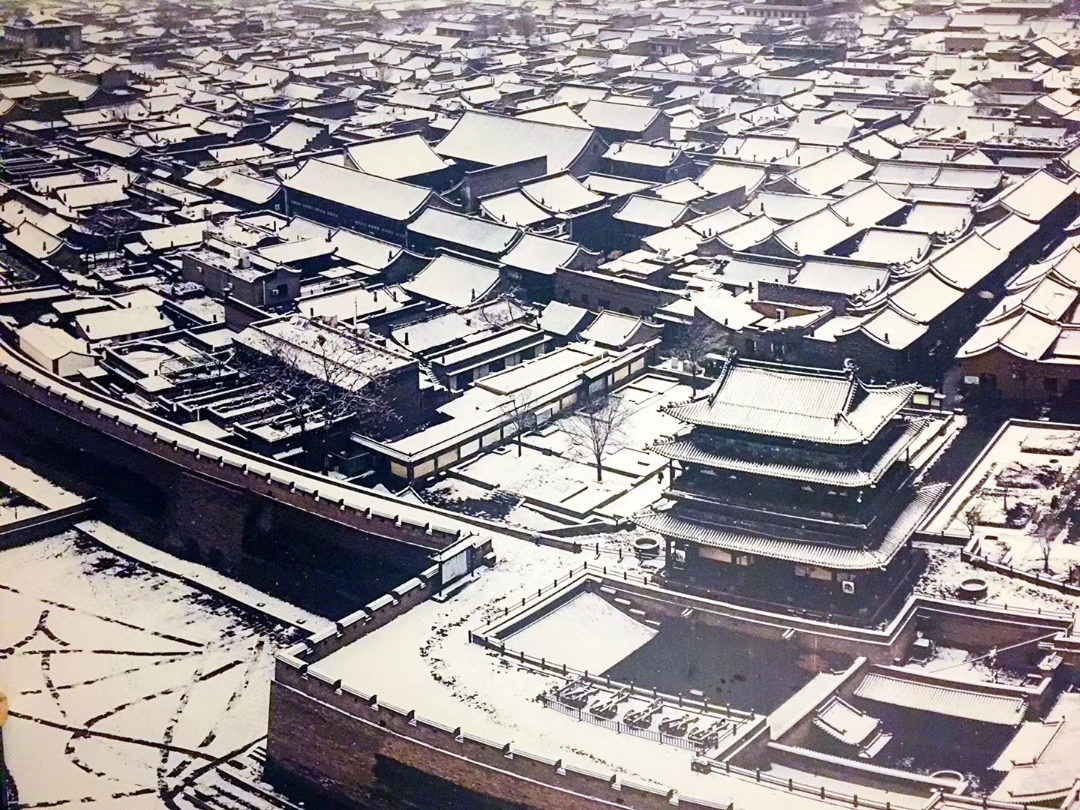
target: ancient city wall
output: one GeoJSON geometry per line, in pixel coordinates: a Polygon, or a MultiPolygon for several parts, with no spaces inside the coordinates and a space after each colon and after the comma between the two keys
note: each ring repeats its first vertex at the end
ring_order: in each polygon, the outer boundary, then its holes
{"type": "MultiPolygon", "coordinates": [[[[403,504],[399,514],[394,500],[376,497],[360,489],[337,484],[230,446],[202,439],[174,425],[95,396],[35,370],[21,370],[14,364],[0,364],[0,403],[10,416],[77,452],[88,452],[106,464],[121,467],[133,474],[127,483],[134,490],[150,481],[158,491],[136,497],[143,502],[157,498],[174,505],[169,523],[175,525],[175,550],[213,538],[213,547],[200,549],[220,556],[223,571],[238,559],[251,496],[281,504],[358,535],[356,540],[379,539],[404,543],[422,550],[441,550],[461,538],[461,530],[435,510],[423,510],[403,504]]],[[[0,363],[7,359],[0,350],[0,363]]]]}

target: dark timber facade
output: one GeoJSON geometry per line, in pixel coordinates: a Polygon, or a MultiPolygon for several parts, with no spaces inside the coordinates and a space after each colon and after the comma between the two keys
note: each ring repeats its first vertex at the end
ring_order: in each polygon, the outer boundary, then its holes
{"type": "Polygon", "coordinates": [[[935,487],[917,491],[912,483],[920,465],[920,456],[941,433],[947,417],[910,410],[916,385],[867,386],[852,371],[838,372],[731,361],[726,364],[717,382],[700,397],[665,410],[692,428],[689,432],[653,448],[679,465],[681,472],[674,480],[666,501],[636,517],[639,524],[664,536],[667,546],[667,572],[670,579],[748,599],[785,599],[789,604],[865,616],[886,602],[917,562],[909,547],[908,537],[937,494],[935,487]]]}

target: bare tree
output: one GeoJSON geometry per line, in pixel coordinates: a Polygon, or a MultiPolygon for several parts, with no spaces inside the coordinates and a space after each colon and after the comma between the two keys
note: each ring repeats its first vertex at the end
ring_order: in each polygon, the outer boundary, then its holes
{"type": "Polygon", "coordinates": [[[355,355],[348,339],[335,340],[319,333],[310,346],[303,347],[282,339],[272,339],[265,344],[269,351],[251,364],[249,369],[253,377],[268,394],[272,395],[298,424],[302,443],[306,448],[312,438],[310,434],[312,424],[323,423],[318,435],[320,463],[323,472],[328,472],[327,432],[335,424],[349,418],[358,418],[368,427],[383,430],[397,423],[400,417],[378,379],[367,376],[356,367],[355,355]]]}
{"type": "Polygon", "coordinates": [[[591,396],[576,412],[561,420],[559,425],[572,446],[579,448],[588,454],[595,464],[598,482],[602,481],[603,468],[602,463],[604,455],[619,448],[625,439],[624,428],[631,414],[620,397],[615,396],[611,391],[591,396]]]}
{"type": "Polygon", "coordinates": [[[963,515],[963,520],[968,529],[970,538],[974,539],[975,533],[982,520],[982,509],[981,504],[977,503],[969,508],[963,515]]]}
{"type": "Polygon", "coordinates": [[[1000,102],[1000,95],[989,86],[981,84],[970,86],[968,89],[978,102],[986,104],[991,104],[1000,102]]]}
{"type": "Polygon", "coordinates": [[[1063,542],[1067,540],[1071,526],[1071,518],[1068,518],[1059,532],[1051,532],[1053,531],[1042,532],[1036,531],[1036,536],[1043,564],[1043,573],[1050,573],[1050,558],[1054,545],[1055,541],[1059,539],[1063,542]]]}
{"type": "Polygon", "coordinates": [[[933,82],[928,79],[920,79],[915,81],[908,83],[905,88],[909,94],[931,97],[937,95],[937,90],[933,82]]]}
{"type": "Polygon", "coordinates": [[[522,456],[522,447],[523,435],[536,427],[537,421],[534,405],[534,396],[530,389],[524,389],[513,394],[502,407],[503,412],[513,427],[518,456],[522,456]]]}
{"type": "Polygon", "coordinates": [[[669,340],[664,342],[664,348],[671,356],[689,363],[691,370],[692,386],[696,391],[698,374],[702,371],[707,356],[712,353],[721,352],[732,348],[729,334],[711,319],[698,317],[684,328],[674,333],[669,340]]]}
{"type": "Polygon", "coordinates": [[[493,32],[497,37],[502,38],[506,37],[513,33],[513,29],[505,13],[496,19],[492,27],[493,32]]]}
{"type": "Polygon", "coordinates": [[[382,61],[373,63],[374,67],[372,76],[379,84],[381,90],[388,90],[395,75],[395,68],[391,65],[382,61]]]}
{"type": "Polygon", "coordinates": [[[523,320],[529,319],[533,314],[532,303],[520,285],[509,284],[497,298],[479,307],[475,312],[481,321],[491,328],[500,329],[523,320]]]}
{"type": "Polygon", "coordinates": [[[366,20],[365,20],[370,31],[375,34],[378,35],[386,31],[388,27],[388,22],[381,12],[374,10],[368,12],[366,20]]]}
{"type": "Polygon", "coordinates": [[[513,30],[527,41],[531,39],[536,33],[538,26],[535,16],[531,12],[522,10],[516,15],[511,23],[513,30]]]}

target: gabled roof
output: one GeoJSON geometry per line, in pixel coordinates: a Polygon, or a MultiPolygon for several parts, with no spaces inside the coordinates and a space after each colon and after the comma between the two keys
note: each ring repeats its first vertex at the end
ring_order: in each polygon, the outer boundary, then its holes
{"type": "Polygon", "coordinates": [[[12,245],[18,248],[33,258],[44,260],[58,251],[65,245],[65,241],[40,228],[29,220],[25,220],[14,229],[7,232],[4,238],[12,245]]]}
{"type": "Polygon", "coordinates": [[[769,436],[838,445],[849,445],[868,441],[908,403],[917,385],[869,386],[848,373],[806,368],[739,362],[728,366],[704,396],[685,404],[666,407],[665,412],[689,424],[769,436]]]}
{"type": "Polygon", "coordinates": [[[998,188],[1001,184],[1003,176],[1002,170],[996,167],[973,166],[933,163],[920,163],[901,161],[882,161],[875,169],[871,177],[876,182],[903,185],[972,189],[986,191],[998,188]]]}
{"type": "Polygon", "coordinates": [[[881,725],[879,720],[855,708],[838,697],[834,695],[814,714],[813,725],[847,746],[859,747],[868,742],[881,725]]]}
{"type": "Polygon", "coordinates": [[[791,223],[776,231],[774,238],[789,251],[800,256],[819,255],[905,208],[906,204],[891,195],[878,185],[871,185],[800,220],[791,223]]]}
{"type": "Polygon", "coordinates": [[[434,147],[435,152],[445,158],[451,158],[488,166],[504,165],[542,156],[547,157],[547,172],[552,173],[569,169],[596,136],[593,130],[558,125],[469,111],[462,116],[439,144],[434,147]]]}
{"type": "Polygon", "coordinates": [[[895,676],[871,671],[854,690],[855,697],[880,703],[972,721],[1007,726],[1018,726],[1023,721],[1027,708],[1027,701],[1022,697],[990,693],[945,682],[935,681],[926,682],[909,678],[899,673],[895,676]]]}
{"type": "Polygon", "coordinates": [[[1014,292],[1003,298],[983,320],[983,324],[1006,318],[1019,310],[1024,310],[1049,321],[1059,321],[1070,310],[1080,294],[1076,287],[1070,286],[1059,281],[1048,274],[1041,280],[1019,291],[1014,292]]]}
{"type": "Polygon", "coordinates": [[[436,153],[418,133],[397,137],[370,141],[348,147],[346,151],[348,158],[357,169],[379,177],[391,179],[402,179],[439,171],[451,165],[436,153]]]}
{"type": "Polygon", "coordinates": [[[1008,259],[1008,251],[1004,251],[991,244],[979,234],[972,233],[930,258],[930,266],[935,273],[951,285],[959,289],[971,289],[992,273],[1008,259]]]}
{"type": "Polygon", "coordinates": [[[1031,222],[1040,222],[1075,193],[1071,185],[1058,179],[1044,171],[1039,171],[1030,175],[1019,183],[1007,189],[981,207],[986,209],[999,205],[1031,222]]]}
{"type": "Polygon", "coordinates": [[[589,100],[580,111],[580,117],[592,127],[615,130],[631,133],[643,133],[659,118],[665,114],[660,110],[650,107],[596,100],[589,100]]]}
{"type": "Polygon", "coordinates": [[[763,183],[766,177],[766,170],[751,166],[715,163],[709,166],[696,181],[697,185],[714,194],[723,194],[743,187],[748,196],[758,189],[763,183]]]}
{"type": "Polygon", "coordinates": [[[278,130],[265,142],[267,146],[290,152],[301,152],[323,131],[320,127],[296,121],[290,121],[278,130]]]}
{"type": "Polygon", "coordinates": [[[555,301],[551,301],[540,314],[539,323],[540,327],[545,331],[561,337],[568,337],[575,331],[580,328],[582,324],[590,315],[589,310],[555,301]]]}
{"type": "Polygon", "coordinates": [[[855,331],[888,348],[897,351],[905,349],[927,333],[928,325],[914,320],[901,312],[896,307],[886,306],[860,324],[855,331]]]}
{"type": "Polygon", "coordinates": [[[884,265],[905,265],[919,262],[929,253],[932,242],[928,235],[916,232],[884,228],[870,228],[863,236],[856,250],[851,254],[851,258],[884,265]]]}
{"type": "Polygon", "coordinates": [[[995,349],[1000,349],[1021,359],[1037,361],[1043,357],[1061,334],[1061,327],[1025,310],[1021,310],[1014,316],[982,325],[957,353],[957,359],[963,359],[980,355],[995,349]]]}
{"type": "Polygon", "coordinates": [[[268,156],[274,153],[263,145],[256,143],[249,143],[219,148],[213,148],[208,150],[212,158],[219,163],[225,163],[254,160],[268,156]]]}
{"type": "Polygon", "coordinates": [[[605,198],[589,189],[568,173],[564,172],[522,183],[521,190],[532,202],[553,213],[569,213],[597,206],[605,202],[605,198]]]}
{"type": "Polygon", "coordinates": [[[1054,277],[1071,287],[1080,289],[1080,247],[1071,247],[1056,254],[1044,262],[1030,264],[1014,276],[1006,285],[1006,289],[1010,292],[1014,292],[1038,282],[1048,276],[1054,277]]]}
{"type": "Polygon", "coordinates": [[[429,208],[408,227],[409,234],[417,234],[446,243],[456,245],[494,255],[500,255],[510,249],[522,233],[517,229],[486,220],[433,208],[429,208]]]}
{"type": "Polygon", "coordinates": [[[973,220],[973,212],[969,206],[951,205],[932,202],[916,202],[909,213],[902,227],[906,230],[928,234],[944,234],[953,236],[961,234],[970,226],[973,220]]]}
{"type": "Polygon", "coordinates": [[[336,251],[335,256],[348,262],[372,269],[381,270],[391,264],[402,252],[402,248],[398,245],[344,229],[335,232],[329,241],[336,251]]]}
{"type": "Polygon", "coordinates": [[[160,251],[200,244],[203,240],[206,224],[202,221],[140,231],[139,236],[151,250],[160,251]]]}
{"type": "Polygon", "coordinates": [[[585,129],[592,129],[586,122],[566,104],[557,104],[530,110],[517,116],[517,117],[525,120],[562,126],[585,129]]]}
{"type": "Polygon", "coordinates": [[[526,233],[500,261],[507,266],[549,275],[553,275],[556,269],[570,261],[581,249],[577,243],[526,233]]]}
{"type": "Polygon", "coordinates": [[[784,181],[792,184],[807,194],[826,194],[839,188],[849,181],[869,175],[873,171],[874,167],[849,152],[841,150],[832,154],[807,166],[797,169],[784,177],[784,181]]]}
{"type": "Polygon", "coordinates": [[[237,172],[230,172],[218,183],[212,187],[215,191],[259,205],[264,205],[274,198],[281,190],[280,184],[266,179],[253,177],[237,172]]]}
{"type": "Polygon", "coordinates": [[[613,161],[653,167],[666,167],[671,166],[684,154],[679,147],[642,143],[634,141],[625,141],[613,145],[605,152],[604,157],[613,161]]]}
{"type": "Polygon", "coordinates": [[[84,148],[94,151],[103,153],[115,158],[126,159],[133,157],[140,152],[140,148],[132,143],[103,136],[98,136],[83,144],[84,148]]]}
{"type": "Polygon", "coordinates": [[[346,207],[403,222],[412,218],[425,206],[433,195],[429,189],[379,177],[341,167],[321,160],[312,159],[305,162],[300,170],[286,180],[284,184],[289,190],[301,192],[342,205],[346,207]]]}
{"type": "Polygon", "coordinates": [[[666,201],[641,195],[634,195],[613,215],[613,219],[628,223],[658,228],[669,228],[683,221],[689,213],[689,207],[684,204],[666,201]]]}
{"type": "Polygon", "coordinates": [[[480,200],[480,208],[489,218],[497,222],[514,227],[524,228],[536,225],[551,219],[552,213],[537,205],[532,201],[519,189],[489,196],[480,200]]]}
{"type": "Polygon", "coordinates": [[[588,328],[581,333],[580,338],[597,344],[606,348],[621,349],[628,345],[637,333],[643,326],[643,320],[639,317],[608,311],[602,311],[588,328]]]}
{"type": "Polygon", "coordinates": [[[916,278],[906,283],[889,294],[889,305],[914,322],[922,324],[929,324],[964,296],[965,291],[951,286],[934,273],[924,272],[916,278]]]}
{"type": "Polygon", "coordinates": [[[446,255],[441,255],[429,264],[411,280],[401,285],[409,293],[460,308],[467,307],[484,299],[499,283],[499,268],[446,255]]]}

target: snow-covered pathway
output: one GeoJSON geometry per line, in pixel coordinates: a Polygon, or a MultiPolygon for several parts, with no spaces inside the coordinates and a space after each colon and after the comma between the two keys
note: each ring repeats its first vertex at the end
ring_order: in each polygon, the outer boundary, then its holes
{"type": "Polygon", "coordinates": [[[0,681],[10,700],[11,717],[4,731],[5,754],[23,807],[72,805],[88,801],[119,810],[163,807],[163,798],[197,770],[250,744],[265,734],[274,650],[295,638],[295,631],[246,614],[178,580],[124,560],[71,533],[0,553],[0,681]]]}

